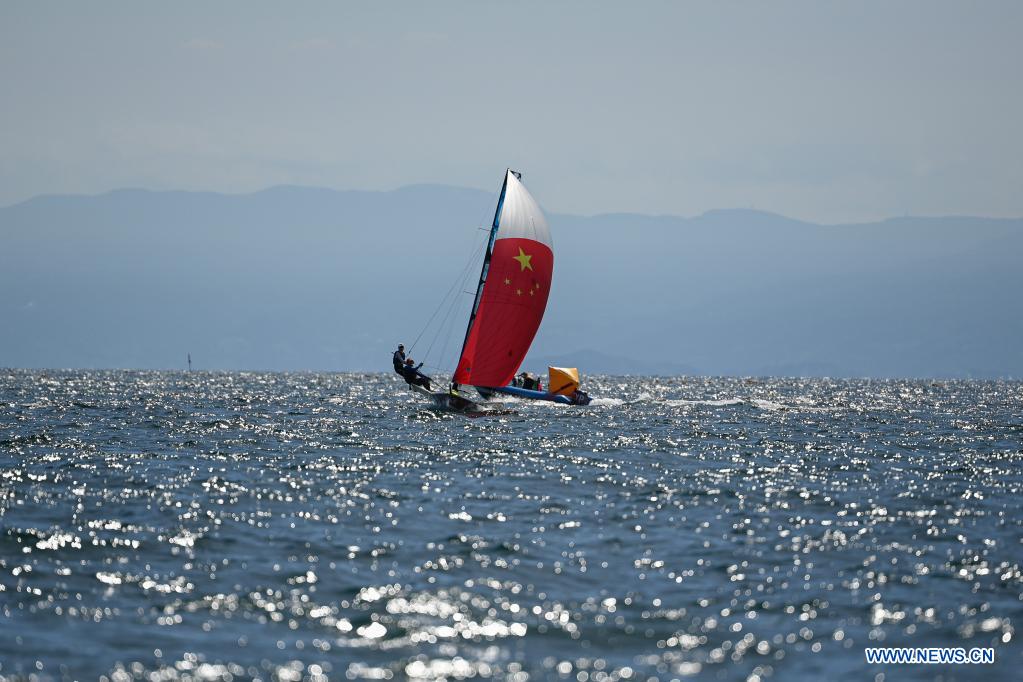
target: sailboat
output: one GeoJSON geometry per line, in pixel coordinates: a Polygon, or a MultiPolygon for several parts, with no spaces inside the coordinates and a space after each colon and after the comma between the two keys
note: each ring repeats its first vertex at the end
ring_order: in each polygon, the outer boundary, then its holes
{"type": "Polygon", "coordinates": [[[538,204],[521,182],[521,174],[508,168],[505,174],[462,347],[453,377],[451,390],[447,393],[434,393],[416,385],[412,388],[430,395],[435,401],[457,409],[471,407],[476,403],[459,389],[464,386],[475,387],[482,396],[489,397],[496,393],[508,394],[523,398],[571,404],[588,404],[591,398],[579,390],[578,371],[574,368],[550,368],[551,378],[547,391],[519,388],[511,384],[533,341],[544,315],[552,281],[554,259],[553,244],[546,219],[538,204]]]}

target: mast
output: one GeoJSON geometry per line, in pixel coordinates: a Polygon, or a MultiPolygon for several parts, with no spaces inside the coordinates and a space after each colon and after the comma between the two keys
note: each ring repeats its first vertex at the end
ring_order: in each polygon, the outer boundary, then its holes
{"type": "MultiPolygon", "coordinates": [[[[462,347],[459,356],[459,360],[464,352],[478,311],[492,256],[500,219],[501,213],[507,190],[509,173],[515,173],[516,177],[520,178],[521,174],[515,172],[510,169],[506,169],[506,174],[504,179],[491,230],[472,309],[470,314],[462,347]]],[[[456,385],[453,380],[452,386],[456,385]]]]}

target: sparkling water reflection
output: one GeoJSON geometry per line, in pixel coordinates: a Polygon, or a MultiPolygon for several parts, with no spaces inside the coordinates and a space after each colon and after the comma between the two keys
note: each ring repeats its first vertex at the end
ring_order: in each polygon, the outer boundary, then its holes
{"type": "Polygon", "coordinates": [[[849,678],[946,679],[1008,678],[1023,660],[1015,628],[1023,615],[1020,495],[1023,454],[1023,387],[1020,383],[588,378],[593,396],[626,395],[631,400],[599,399],[587,409],[515,402],[476,420],[426,409],[389,375],[5,371],[0,378],[0,676],[81,679],[460,679],[471,678],[608,680],[849,678]],[[864,646],[995,646],[995,667],[866,666],[864,646]]]}

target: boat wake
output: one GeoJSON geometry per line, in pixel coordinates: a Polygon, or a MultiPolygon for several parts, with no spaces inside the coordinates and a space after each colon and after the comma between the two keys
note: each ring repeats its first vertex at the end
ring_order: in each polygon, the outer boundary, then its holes
{"type": "Polygon", "coordinates": [[[669,407],[721,407],[744,406],[766,411],[776,412],[787,411],[833,411],[841,408],[833,406],[821,406],[809,400],[797,398],[792,404],[788,404],[765,399],[749,397],[732,397],[734,398],[696,400],[678,399],[672,399],[661,401],[669,407]]]}
{"type": "MultiPolygon", "coordinates": [[[[760,398],[746,397],[737,397],[713,399],[661,399],[648,392],[644,392],[631,399],[608,397],[593,397],[589,407],[612,407],[650,403],[657,403],[670,407],[745,407],[772,412],[797,411],[831,411],[841,408],[818,405],[806,399],[796,399],[793,404],[788,404],[760,398]]],[[[492,401],[482,404],[489,410],[494,410],[503,405],[506,413],[514,412],[509,408],[527,405],[540,408],[559,409],[565,406],[554,403],[547,403],[519,398],[511,395],[504,395],[500,401],[492,401]]]]}
{"type": "Polygon", "coordinates": [[[515,410],[496,404],[485,405],[475,404],[470,407],[460,409],[444,404],[436,403],[423,408],[429,411],[440,414],[449,414],[463,416],[469,418],[476,418],[502,416],[516,414],[515,410]]]}
{"type": "Polygon", "coordinates": [[[673,407],[685,407],[689,406],[702,407],[717,407],[746,406],[771,411],[781,411],[791,409],[791,407],[783,404],[767,400],[750,398],[728,398],[724,399],[696,400],[679,399],[665,400],[664,404],[673,407]]]}
{"type": "Polygon", "coordinates": [[[590,406],[618,406],[638,402],[639,400],[628,401],[623,399],[615,398],[607,398],[595,397],[590,401],[590,406]]]}

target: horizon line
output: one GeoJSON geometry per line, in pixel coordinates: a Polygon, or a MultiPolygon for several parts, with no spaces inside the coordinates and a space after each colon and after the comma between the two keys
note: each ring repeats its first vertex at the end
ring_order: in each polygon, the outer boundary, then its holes
{"type": "MultiPolygon", "coordinates": [[[[1023,377],[1005,376],[984,378],[944,375],[916,376],[900,376],[858,375],[854,376],[830,375],[790,375],[786,374],[772,375],[750,374],[676,374],[608,373],[594,372],[587,375],[597,377],[613,377],[676,379],[727,379],[748,380],[797,379],[809,379],[855,381],[964,381],[1009,382],[1016,383],[1023,382],[1023,377]]],[[[2,366],[0,372],[7,373],[22,372],[150,372],[192,374],[204,373],[209,374],[253,373],[258,374],[354,374],[371,375],[376,374],[389,375],[393,373],[386,370],[367,370],[349,369],[345,370],[311,369],[282,370],[278,369],[226,369],[150,368],[76,367],[24,367],[2,366]]]]}

